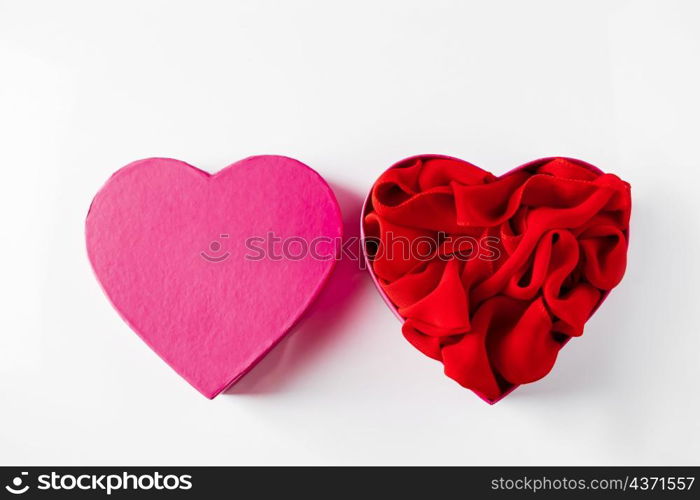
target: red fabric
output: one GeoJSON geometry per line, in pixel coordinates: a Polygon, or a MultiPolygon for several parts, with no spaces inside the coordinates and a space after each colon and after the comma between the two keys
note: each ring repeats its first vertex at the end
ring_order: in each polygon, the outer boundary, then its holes
{"type": "Polygon", "coordinates": [[[402,332],[408,341],[429,357],[443,362],[446,375],[488,400],[498,400],[511,386],[539,380],[551,370],[561,346],[569,337],[582,335],[584,324],[610,290],[620,282],[626,267],[627,237],[631,206],[630,186],[615,175],[598,173],[576,161],[560,158],[543,161],[498,178],[464,161],[439,157],[413,158],[385,172],[375,183],[364,222],[368,243],[371,265],[380,285],[405,321],[402,332]]]}

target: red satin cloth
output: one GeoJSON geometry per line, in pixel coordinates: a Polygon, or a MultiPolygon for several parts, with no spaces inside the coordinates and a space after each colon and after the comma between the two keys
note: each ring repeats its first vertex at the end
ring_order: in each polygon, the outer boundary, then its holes
{"type": "Polygon", "coordinates": [[[489,401],[497,400],[512,386],[538,380],[550,371],[565,340],[582,334],[585,323],[609,291],[619,283],[625,271],[631,201],[629,184],[611,174],[600,174],[573,160],[559,158],[542,161],[499,178],[467,162],[443,157],[412,158],[385,172],[375,183],[364,222],[369,257],[378,282],[404,319],[403,336],[420,351],[444,364],[445,374],[489,401]]]}

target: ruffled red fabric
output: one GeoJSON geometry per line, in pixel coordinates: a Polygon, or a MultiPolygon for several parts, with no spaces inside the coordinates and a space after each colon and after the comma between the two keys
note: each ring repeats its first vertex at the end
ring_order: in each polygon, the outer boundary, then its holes
{"type": "Polygon", "coordinates": [[[569,338],[582,335],[584,325],[607,294],[621,280],[625,270],[631,202],[630,185],[612,174],[603,174],[575,160],[560,158],[544,160],[498,177],[464,161],[442,157],[413,158],[386,171],[374,185],[364,222],[370,264],[383,290],[405,320],[402,333],[418,350],[444,364],[445,374],[489,401],[499,400],[511,387],[541,379],[551,370],[560,348],[569,338]]]}

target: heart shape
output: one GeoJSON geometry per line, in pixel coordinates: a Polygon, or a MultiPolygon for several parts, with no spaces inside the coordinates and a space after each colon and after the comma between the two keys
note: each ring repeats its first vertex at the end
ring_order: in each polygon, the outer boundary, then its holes
{"type": "Polygon", "coordinates": [[[625,269],[631,201],[629,184],[582,161],[569,158],[546,158],[530,162],[498,177],[462,160],[440,155],[421,155],[402,160],[385,171],[373,186],[363,208],[362,228],[367,266],[375,284],[389,306],[403,322],[403,334],[416,349],[444,364],[445,374],[492,404],[521,384],[537,381],[550,371],[562,346],[571,338],[582,335],[584,324],[623,277],[625,269]]]}
{"type": "Polygon", "coordinates": [[[88,255],[99,282],[121,316],[158,355],[205,396],[211,399],[241,378],[289,331],[319,292],[332,270],[342,231],[340,211],[332,190],[316,172],[294,159],[278,156],[256,156],[239,161],[212,175],[178,160],[157,158],[137,161],[117,171],[95,196],[86,219],[86,239],[88,255]]]}

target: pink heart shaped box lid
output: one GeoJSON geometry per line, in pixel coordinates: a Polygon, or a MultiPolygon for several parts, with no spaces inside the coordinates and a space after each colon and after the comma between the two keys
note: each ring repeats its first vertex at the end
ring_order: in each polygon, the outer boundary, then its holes
{"type": "Polygon", "coordinates": [[[319,174],[299,161],[287,157],[266,155],[243,159],[212,175],[178,160],[162,158],[143,159],[127,165],[115,173],[95,196],[86,219],[87,254],[97,277],[108,298],[129,326],[168,364],[206,397],[212,398],[236,382],[262,358],[290,330],[321,290],[334,266],[342,232],[341,213],[332,190],[319,174]]]}

